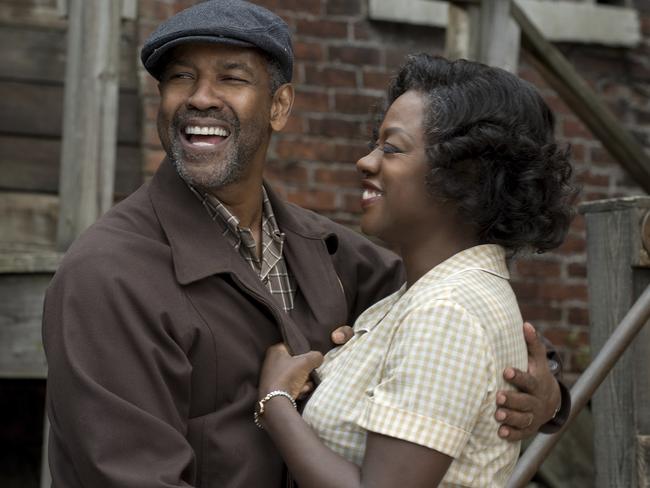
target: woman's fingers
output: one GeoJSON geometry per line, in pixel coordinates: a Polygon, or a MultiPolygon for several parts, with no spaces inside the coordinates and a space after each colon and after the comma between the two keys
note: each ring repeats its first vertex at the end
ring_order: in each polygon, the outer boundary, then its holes
{"type": "Polygon", "coordinates": [[[314,390],[314,383],[311,381],[307,381],[303,386],[298,397],[298,399],[303,399],[308,395],[314,390]]]}

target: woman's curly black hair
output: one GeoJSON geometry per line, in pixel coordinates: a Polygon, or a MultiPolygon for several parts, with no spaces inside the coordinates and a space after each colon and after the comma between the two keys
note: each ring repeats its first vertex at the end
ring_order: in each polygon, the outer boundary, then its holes
{"type": "Polygon", "coordinates": [[[500,244],[513,253],[526,248],[541,252],[560,246],[565,237],[572,217],[577,188],[573,183],[568,148],[562,149],[554,141],[554,116],[532,85],[503,70],[464,60],[451,61],[426,54],[416,54],[409,57],[389,86],[388,105],[407,91],[414,90],[425,96],[424,125],[426,152],[431,168],[427,182],[431,194],[446,201],[454,202],[463,216],[475,224],[481,242],[500,244]]]}

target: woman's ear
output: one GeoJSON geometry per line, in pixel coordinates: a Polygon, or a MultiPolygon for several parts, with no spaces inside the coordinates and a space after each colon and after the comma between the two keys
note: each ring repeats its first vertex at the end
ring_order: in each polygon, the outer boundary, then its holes
{"type": "Polygon", "coordinates": [[[271,109],[270,120],[272,129],[275,131],[280,131],[285,125],[289,117],[294,100],[294,89],[292,84],[288,83],[279,87],[274,94],[271,109]]]}

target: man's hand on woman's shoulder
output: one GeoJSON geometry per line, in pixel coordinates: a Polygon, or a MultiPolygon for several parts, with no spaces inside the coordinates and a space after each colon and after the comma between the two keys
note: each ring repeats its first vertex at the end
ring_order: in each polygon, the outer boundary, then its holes
{"type": "Polygon", "coordinates": [[[497,421],[501,423],[498,433],[500,437],[510,440],[516,441],[533,436],[539,431],[540,427],[550,421],[556,414],[562,402],[562,393],[558,382],[550,370],[545,347],[531,324],[524,323],[524,335],[528,349],[528,368],[526,372],[511,367],[504,369],[503,376],[506,381],[516,387],[517,391],[497,391],[497,408],[495,416],[497,421]]]}
{"type": "Polygon", "coordinates": [[[347,325],[343,325],[334,330],[331,334],[331,338],[332,342],[336,345],[342,345],[346,343],[351,339],[354,334],[352,327],[347,325]]]}

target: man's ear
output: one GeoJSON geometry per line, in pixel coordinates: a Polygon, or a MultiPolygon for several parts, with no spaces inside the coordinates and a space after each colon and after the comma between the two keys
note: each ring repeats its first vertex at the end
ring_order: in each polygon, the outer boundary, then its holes
{"type": "Polygon", "coordinates": [[[279,87],[274,94],[271,109],[271,115],[270,120],[272,129],[275,131],[280,131],[285,125],[289,117],[294,100],[295,95],[293,85],[288,83],[279,87]]]}

